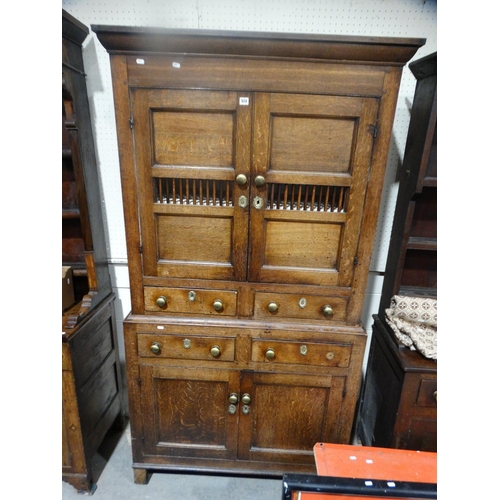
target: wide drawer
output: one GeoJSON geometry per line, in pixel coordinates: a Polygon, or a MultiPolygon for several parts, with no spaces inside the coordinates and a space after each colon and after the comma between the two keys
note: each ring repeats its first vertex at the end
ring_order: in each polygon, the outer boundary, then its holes
{"type": "Polygon", "coordinates": [[[437,380],[433,379],[422,379],[420,385],[417,398],[417,406],[422,407],[437,407],[437,380]]]}
{"type": "Polygon", "coordinates": [[[292,318],[314,320],[322,320],[345,321],[346,315],[347,299],[342,297],[336,297],[316,295],[305,295],[278,293],[256,292],[255,295],[254,312],[254,316],[260,318],[268,318],[272,317],[283,318],[292,318]]]}
{"type": "Polygon", "coordinates": [[[235,357],[235,339],[230,337],[218,337],[187,335],[170,335],[138,334],[138,353],[139,357],[152,358],[189,359],[195,360],[234,361],[235,357]]]}
{"type": "Polygon", "coordinates": [[[236,316],[237,306],[237,291],[202,289],[172,288],[161,287],[144,287],[145,310],[148,312],[158,312],[223,316],[236,316]]]}
{"type": "Polygon", "coordinates": [[[350,362],[352,345],[324,343],[304,342],[291,342],[274,340],[253,340],[252,345],[251,358],[253,362],[272,363],[296,364],[337,367],[348,367],[350,362]]]}

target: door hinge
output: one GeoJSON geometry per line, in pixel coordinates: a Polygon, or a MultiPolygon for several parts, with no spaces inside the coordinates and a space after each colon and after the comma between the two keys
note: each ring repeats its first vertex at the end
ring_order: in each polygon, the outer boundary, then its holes
{"type": "Polygon", "coordinates": [[[353,266],[357,266],[359,261],[357,255],[355,258],[354,256],[353,265],[353,266]]]}
{"type": "Polygon", "coordinates": [[[141,385],[142,381],[139,377],[137,380],[137,382],[140,389],[141,387],[141,385]]]}
{"type": "Polygon", "coordinates": [[[133,118],[130,118],[129,121],[129,125],[132,130],[134,127],[134,122],[133,118]]]}
{"type": "Polygon", "coordinates": [[[371,132],[374,139],[377,137],[378,133],[378,126],[376,125],[370,125],[371,132]]]}
{"type": "Polygon", "coordinates": [[[139,244],[138,250],[139,248],[139,253],[142,254],[143,250],[143,248],[141,244],[139,244]]]}

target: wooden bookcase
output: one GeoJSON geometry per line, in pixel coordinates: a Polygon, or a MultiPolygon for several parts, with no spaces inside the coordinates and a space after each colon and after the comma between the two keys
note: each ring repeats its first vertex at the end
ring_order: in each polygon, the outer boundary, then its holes
{"type": "Polygon", "coordinates": [[[366,335],[360,322],[401,71],[425,40],[134,28],[110,26],[91,26],[110,55],[122,182],[132,308],[124,323],[135,481],[145,483],[153,471],[176,469],[280,476],[285,471],[315,471],[313,446],[318,441],[349,443],[359,390],[366,335]]]}
{"type": "Polygon", "coordinates": [[[89,32],[87,27],[63,10],[62,16],[62,266],[72,266],[75,303],[62,312],[62,478],[80,491],[90,492],[95,488],[91,460],[112,424],[123,425],[121,379],[114,307],[114,301],[107,261],[99,184],[81,48],[89,32]]]}
{"type": "Polygon", "coordinates": [[[385,310],[390,307],[391,298],[396,295],[437,298],[437,52],[410,64],[410,68],[417,81],[404,159],[399,175],[400,183],[379,311],[375,317],[372,340],[360,408],[358,432],[364,445],[385,446],[436,451],[437,441],[437,363],[400,344],[385,320],[385,310]]]}

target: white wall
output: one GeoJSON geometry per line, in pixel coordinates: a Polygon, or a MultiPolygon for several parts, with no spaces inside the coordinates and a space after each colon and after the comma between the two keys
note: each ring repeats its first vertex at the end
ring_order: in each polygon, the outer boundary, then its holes
{"type": "MultiPolygon", "coordinates": [[[[427,42],[417,53],[414,59],[418,59],[437,50],[437,0],[431,0],[221,0],[63,0],[62,8],[88,26],[98,24],[184,28],[267,31],[426,38],[427,42]]],[[[122,337],[121,321],[130,311],[130,301],[124,226],[110,69],[108,55],[92,32],[84,43],[84,58],[101,181],[108,252],[112,279],[117,298],[117,311],[120,342],[122,337]]],[[[378,308],[398,186],[395,180],[396,169],[403,156],[415,84],[414,76],[406,67],[403,74],[393,130],[393,139],[389,155],[381,208],[362,321],[370,337],[372,316],[378,308]]],[[[122,341],[120,347],[123,354],[122,341]]]]}

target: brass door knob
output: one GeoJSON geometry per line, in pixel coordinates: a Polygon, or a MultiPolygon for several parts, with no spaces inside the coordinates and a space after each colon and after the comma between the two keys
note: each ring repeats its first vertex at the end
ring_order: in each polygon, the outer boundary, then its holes
{"type": "Polygon", "coordinates": [[[247,183],[247,179],[246,175],[242,174],[238,174],[240,175],[237,175],[236,180],[237,184],[241,186],[246,184],[247,183]]]}
{"type": "Polygon", "coordinates": [[[248,405],[251,403],[251,398],[249,394],[247,393],[246,393],[242,396],[241,400],[243,404],[248,405]]]}
{"type": "Polygon", "coordinates": [[[161,296],[156,299],[156,305],[159,307],[165,307],[167,303],[167,301],[166,297],[162,296],[161,296]]]}
{"type": "Polygon", "coordinates": [[[325,317],[332,317],[333,315],[333,308],[329,305],[325,305],[322,310],[325,317]]]}
{"type": "Polygon", "coordinates": [[[229,397],[229,401],[231,404],[235,404],[238,403],[238,395],[235,393],[231,393],[229,397]]]}
{"type": "Polygon", "coordinates": [[[265,355],[268,360],[272,360],[276,357],[274,349],[270,348],[266,350],[265,355]]]}
{"type": "Polygon", "coordinates": [[[161,344],[158,342],[153,342],[150,348],[150,350],[152,353],[156,355],[161,353],[161,344]]]}
{"type": "Polygon", "coordinates": [[[259,175],[255,177],[254,181],[255,185],[259,187],[264,185],[266,182],[265,178],[263,176],[259,175]]]}
{"type": "Polygon", "coordinates": [[[216,311],[221,311],[223,308],[223,303],[220,299],[216,299],[213,303],[213,306],[216,311]]]}
{"type": "Polygon", "coordinates": [[[221,351],[219,346],[215,345],[210,349],[210,354],[214,357],[218,357],[220,355],[221,351]]]}
{"type": "Polygon", "coordinates": [[[273,313],[277,311],[279,307],[277,303],[273,302],[271,302],[268,304],[268,308],[269,312],[273,313]]]}

